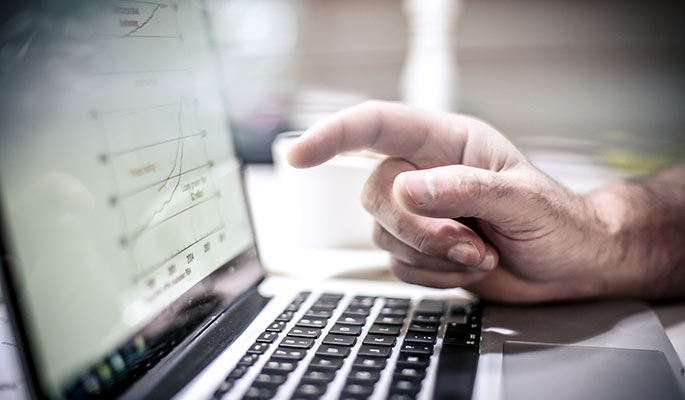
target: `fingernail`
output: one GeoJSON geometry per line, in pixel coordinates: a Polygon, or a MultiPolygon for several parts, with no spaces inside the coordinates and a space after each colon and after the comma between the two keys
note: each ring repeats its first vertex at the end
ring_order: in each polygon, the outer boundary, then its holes
{"type": "Polygon", "coordinates": [[[435,197],[435,186],[433,181],[433,177],[431,174],[423,173],[405,173],[405,184],[407,192],[413,201],[418,205],[424,205],[432,201],[435,197]]]}
{"type": "Polygon", "coordinates": [[[485,271],[489,271],[495,268],[496,267],[495,263],[495,259],[494,255],[490,252],[486,252],[483,262],[480,265],[480,269],[485,271]]]}
{"type": "Polygon", "coordinates": [[[454,262],[463,264],[468,265],[473,265],[477,264],[480,260],[480,253],[475,245],[471,242],[463,242],[455,245],[449,249],[447,255],[448,259],[454,262]]]}

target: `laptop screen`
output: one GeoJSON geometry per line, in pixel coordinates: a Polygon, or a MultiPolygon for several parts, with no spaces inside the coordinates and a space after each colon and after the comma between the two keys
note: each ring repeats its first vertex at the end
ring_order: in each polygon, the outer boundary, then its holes
{"type": "Polygon", "coordinates": [[[207,23],[207,11],[202,2],[165,0],[67,1],[54,0],[23,6],[4,17],[2,31],[0,121],[0,187],[4,243],[16,297],[41,381],[53,395],[75,388],[100,391],[144,358],[150,347],[158,346],[172,324],[179,331],[174,304],[192,288],[198,293],[215,292],[217,271],[223,267],[223,300],[224,305],[260,277],[261,271],[244,273],[234,261],[254,246],[240,178],[240,165],[234,155],[215,57],[207,23]]]}

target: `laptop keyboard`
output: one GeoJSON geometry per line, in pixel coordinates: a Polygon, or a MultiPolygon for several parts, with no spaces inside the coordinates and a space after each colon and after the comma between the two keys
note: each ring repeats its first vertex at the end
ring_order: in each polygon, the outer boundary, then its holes
{"type": "Polygon", "coordinates": [[[421,300],[413,304],[409,298],[392,298],[358,295],[345,302],[342,294],[324,293],[302,314],[298,313],[312,293],[303,291],[297,295],[285,309],[257,338],[213,395],[213,399],[240,396],[244,399],[268,399],[280,395],[292,399],[309,399],[327,397],[350,399],[365,399],[372,396],[398,400],[413,399],[421,392],[433,354],[440,351],[432,398],[467,399],[471,397],[478,357],[481,328],[481,309],[477,303],[451,305],[441,300],[421,300]],[[261,364],[259,374],[247,373],[261,364]],[[304,369],[304,374],[291,374],[298,368],[304,369]],[[240,382],[251,380],[247,387],[240,382]],[[269,359],[260,363],[262,357],[269,359]]]}

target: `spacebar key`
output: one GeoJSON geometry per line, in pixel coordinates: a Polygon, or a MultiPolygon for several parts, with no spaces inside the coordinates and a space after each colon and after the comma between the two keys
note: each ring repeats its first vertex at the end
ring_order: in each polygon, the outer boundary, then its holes
{"type": "Polygon", "coordinates": [[[467,400],[471,399],[474,384],[478,358],[478,349],[474,347],[465,346],[443,345],[440,354],[435,389],[433,399],[467,400]]]}

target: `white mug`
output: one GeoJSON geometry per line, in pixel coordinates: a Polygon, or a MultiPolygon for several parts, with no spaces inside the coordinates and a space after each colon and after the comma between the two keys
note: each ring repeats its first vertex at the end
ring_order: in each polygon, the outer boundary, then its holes
{"type": "Polygon", "coordinates": [[[308,169],[297,169],[289,165],[286,158],[286,153],[289,146],[302,132],[296,131],[279,134],[273,144],[272,149],[280,196],[279,203],[284,214],[282,220],[285,225],[282,230],[289,233],[285,239],[291,245],[306,248],[333,248],[364,249],[373,248],[372,238],[373,219],[363,208],[360,201],[360,195],[365,182],[383,158],[375,153],[366,152],[341,154],[319,166],[308,169]]]}

